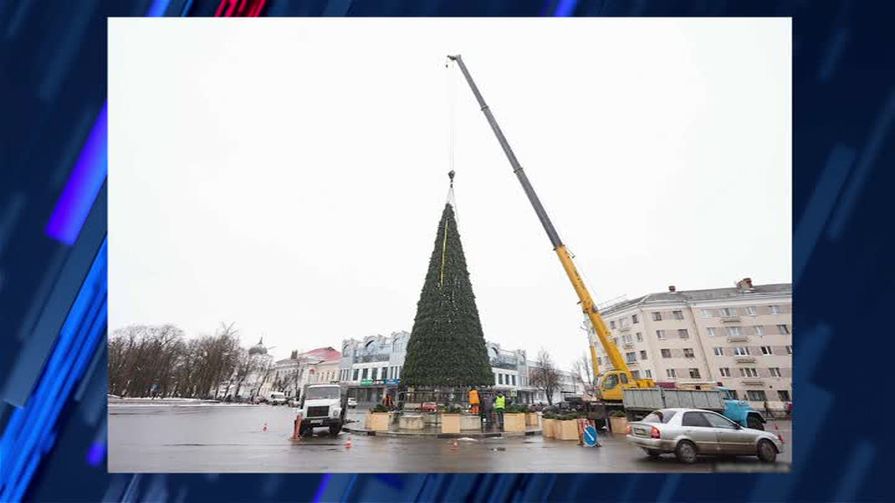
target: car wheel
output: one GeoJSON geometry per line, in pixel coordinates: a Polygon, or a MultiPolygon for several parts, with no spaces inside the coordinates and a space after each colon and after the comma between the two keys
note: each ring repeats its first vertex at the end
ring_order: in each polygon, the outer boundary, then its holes
{"type": "Polygon", "coordinates": [[[749,416],[747,419],[747,424],[748,428],[759,430],[764,430],[763,423],[758,417],[754,416],[749,416]]]}
{"type": "Polygon", "coordinates": [[[675,450],[675,455],[679,461],[687,464],[691,464],[695,462],[697,458],[697,453],[695,445],[691,441],[684,440],[679,442],[675,450]]]}
{"type": "Polygon", "coordinates": [[[776,459],[777,453],[776,449],[772,443],[768,440],[762,440],[758,442],[757,451],[757,455],[759,459],[763,462],[768,463],[773,463],[776,459]]]}
{"type": "Polygon", "coordinates": [[[657,459],[660,457],[661,453],[660,451],[652,449],[647,449],[645,450],[648,456],[652,459],[657,459]]]}

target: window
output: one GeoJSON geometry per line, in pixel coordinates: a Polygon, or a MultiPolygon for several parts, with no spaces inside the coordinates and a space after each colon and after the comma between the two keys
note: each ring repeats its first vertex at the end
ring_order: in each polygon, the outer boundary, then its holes
{"type": "Polygon", "coordinates": [[[770,307],[769,305],[770,311],[770,313],[774,315],[779,314],[780,314],[780,310],[779,306],[775,305],[771,305],[770,307]]]}
{"type": "Polygon", "coordinates": [[[626,362],[629,363],[634,363],[636,360],[636,352],[627,352],[626,355],[626,362]]]}
{"type": "Polygon", "coordinates": [[[503,384],[503,374],[501,373],[497,373],[498,379],[498,384],[503,384]]]}
{"type": "Polygon", "coordinates": [[[739,369],[741,376],[741,377],[748,378],[753,378],[758,377],[757,369],[753,368],[745,367],[746,368],[741,368],[739,369]]]}
{"type": "Polygon", "coordinates": [[[730,369],[728,368],[721,368],[719,369],[721,377],[730,377],[730,369]]]}
{"type": "Polygon", "coordinates": [[[639,322],[639,318],[637,314],[633,314],[632,317],[632,323],[634,324],[638,324],[639,322]]]}
{"type": "Polygon", "coordinates": [[[666,372],[668,378],[672,378],[672,379],[676,377],[676,374],[675,369],[667,369],[666,372]]]}
{"type": "Polygon", "coordinates": [[[354,369],[353,376],[353,381],[358,381],[359,375],[359,369],[354,369]]]}
{"type": "Polygon", "coordinates": [[[781,377],[781,373],[780,368],[769,368],[770,373],[772,377],[781,377]]]}
{"type": "Polygon", "coordinates": [[[645,350],[641,350],[640,353],[640,359],[642,360],[646,360],[647,358],[647,353],[645,350]]]}
{"type": "Polygon", "coordinates": [[[651,370],[647,369],[644,371],[646,379],[647,378],[652,378],[652,375],[651,370]]]}
{"type": "Polygon", "coordinates": [[[737,312],[735,308],[720,308],[720,313],[722,317],[733,317],[737,315],[737,312]]]}
{"type": "Polygon", "coordinates": [[[786,324],[778,324],[777,327],[780,334],[789,334],[790,332],[786,324]]]}
{"type": "Polygon", "coordinates": [[[637,342],[641,342],[643,341],[642,334],[643,333],[637,332],[635,337],[637,342]]]}
{"type": "Polygon", "coordinates": [[[773,355],[773,352],[771,346],[761,346],[761,350],[763,355],[773,355]]]}
{"type": "Polygon", "coordinates": [[[657,339],[662,340],[666,339],[665,334],[665,330],[658,330],[656,331],[657,339]]]}
{"type": "Polygon", "coordinates": [[[377,368],[373,368],[372,370],[371,368],[371,378],[372,380],[376,380],[377,378],[378,369],[377,368]]]}
{"type": "Polygon", "coordinates": [[[619,327],[622,328],[628,327],[630,325],[627,318],[623,318],[619,320],[619,327]]]}
{"type": "Polygon", "coordinates": [[[695,356],[694,352],[692,348],[684,348],[683,351],[684,357],[689,358],[694,358],[695,356]]]}
{"type": "Polygon", "coordinates": [[[791,401],[789,391],[787,390],[778,390],[777,393],[778,393],[778,397],[780,401],[787,402],[791,401]]]}
{"type": "Polygon", "coordinates": [[[661,312],[654,312],[652,313],[653,317],[653,320],[656,321],[662,321],[662,317],[661,312]]]}
{"type": "Polygon", "coordinates": [[[755,316],[756,314],[756,310],[754,306],[748,306],[744,309],[746,309],[746,313],[751,316],[755,316]]]}
{"type": "Polygon", "coordinates": [[[671,353],[670,349],[661,349],[661,352],[662,358],[671,358],[671,353]]]}
{"type": "Polygon", "coordinates": [[[614,345],[617,346],[618,346],[618,338],[616,337],[615,336],[612,340],[614,345]]]}
{"type": "Polygon", "coordinates": [[[633,342],[633,340],[631,336],[629,335],[624,335],[622,338],[623,342],[626,344],[632,344],[633,342]]]}
{"type": "Polygon", "coordinates": [[[728,337],[729,336],[740,336],[741,334],[741,328],[737,326],[733,326],[731,327],[727,327],[726,329],[728,337]]]}
{"type": "Polygon", "coordinates": [[[762,336],[764,335],[764,331],[763,326],[757,325],[753,327],[756,335],[758,336],[762,336]]]}
{"type": "Polygon", "coordinates": [[[748,400],[752,401],[763,402],[767,400],[764,390],[747,390],[747,394],[748,400]]]}
{"type": "Polygon", "coordinates": [[[700,373],[698,368],[690,368],[689,371],[689,375],[691,379],[700,379],[700,373]]]}
{"type": "Polygon", "coordinates": [[[704,416],[713,428],[732,429],[730,430],[737,429],[733,422],[723,416],[717,414],[711,413],[703,413],[704,416]]]}
{"type": "Polygon", "coordinates": [[[687,329],[678,329],[678,334],[679,338],[683,339],[687,339],[689,338],[689,334],[687,329]]]}
{"type": "Polygon", "coordinates": [[[611,329],[615,329],[616,328],[616,324],[614,320],[610,321],[610,327],[611,329]]]}
{"type": "Polygon", "coordinates": [[[749,356],[750,352],[748,347],[735,347],[734,350],[734,355],[737,356],[749,356]]]}
{"type": "Polygon", "coordinates": [[[722,347],[714,347],[713,350],[715,356],[723,356],[724,354],[724,348],[722,347]]]}
{"type": "Polygon", "coordinates": [[[361,376],[362,380],[363,380],[367,379],[368,375],[368,368],[364,368],[363,367],[361,376]]]}
{"type": "Polygon", "coordinates": [[[701,309],[701,316],[704,318],[708,318],[712,317],[712,311],[707,309],[701,309]]]}
{"type": "Polygon", "coordinates": [[[684,318],[682,311],[678,310],[672,312],[674,320],[683,320],[684,318]]]}
{"type": "Polygon", "coordinates": [[[709,337],[714,337],[717,335],[716,328],[714,327],[707,327],[707,332],[709,337]]]}
{"type": "Polygon", "coordinates": [[[682,426],[699,427],[712,427],[712,426],[705,417],[705,415],[701,412],[685,412],[682,417],[681,422],[682,426]]]}
{"type": "Polygon", "coordinates": [[[790,345],[786,345],[788,346],[785,346],[786,353],[789,355],[792,355],[793,351],[792,350],[792,346],[790,345]]]}
{"type": "Polygon", "coordinates": [[[635,379],[640,379],[640,371],[638,370],[634,370],[630,373],[632,373],[632,377],[635,379]]]}
{"type": "Polygon", "coordinates": [[[645,417],[640,421],[650,423],[668,423],[671,419],[677,412],[673,410],[669,410],[661,411],[657,410],[652,412],[645,417]]]}
{"type": "Polygon", "coordinates": [[[512,385],[515,386],[516,386],[516,375],[511,375],[512,381],[512,385]]]}

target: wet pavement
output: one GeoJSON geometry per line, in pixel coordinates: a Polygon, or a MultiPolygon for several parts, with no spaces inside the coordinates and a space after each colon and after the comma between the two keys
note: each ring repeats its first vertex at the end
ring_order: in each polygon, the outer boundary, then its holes
{"type": "MultiPolygon", "coordinates": [[[[393,438],[342,433],[334,439],[321,428],[314,437],[295,441],[290,438],[297,409],[282,406],[144,402],[137,404],[109,403],[109,450],[108,471],[113,472],[529,472],[693,472],[732,471],[786,471],[792,458],[791,423],[782,421],[776,423],[788,444],[775,465],[764,465],[752,456],[725,460],[705,458],[692,465],[679,464],[671,455],[656,460],[649,459],[642,451],[627,444],[622,435],[607,437],[601,434],[602,448],[583,448],[573,441],[546,440],[539,436],[458,440],[419,438],[393,438]],[[352,447],[345,446],[350,437],[352,447]]],[[[362,421],[363,412],[352,411],[349,417],[362,421]]]]}

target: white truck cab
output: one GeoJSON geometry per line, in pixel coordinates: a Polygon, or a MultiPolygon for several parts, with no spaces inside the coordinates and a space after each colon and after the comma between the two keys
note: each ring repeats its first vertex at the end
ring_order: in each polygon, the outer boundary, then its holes
{"type": "Polygon", "coordinates": [[[315,384],[313,385],[306,385],[303,391],[299,407],[301,416],[300,435],[303,437],[312,435],[314,428],[327,427],[331,436],[337,436],[341,430],[345,417],[347,406],[347,396],[338,384],[315,384]]]}

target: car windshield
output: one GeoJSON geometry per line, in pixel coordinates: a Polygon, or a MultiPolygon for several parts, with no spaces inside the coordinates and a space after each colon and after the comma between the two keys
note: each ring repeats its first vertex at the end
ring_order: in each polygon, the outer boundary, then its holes
{"type": "Polygon", "coordinates": [[[312,387],[307,390],[306,398],[311,400],[318,399],[338,399],[340,396],[340,388],[336,386],[331,387],[312,387]]]}
{"type": "Polygon", "coordinates": [[[668,423],[674,415],[675,411],[666,410],[666,411],[657,410],[651,413],[642,419],[642,422],[653,423],[668,423]]]}
{"type": "Polygon", "coordinates": [[[274,398],[281,398],[285,396],[285,394],[283,393],[273,393],[270,395],[274,398]]]}

